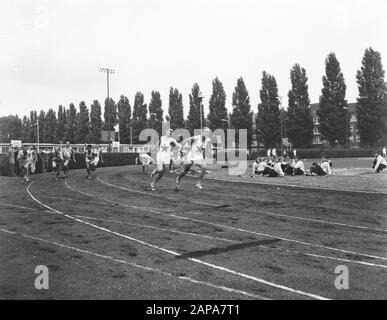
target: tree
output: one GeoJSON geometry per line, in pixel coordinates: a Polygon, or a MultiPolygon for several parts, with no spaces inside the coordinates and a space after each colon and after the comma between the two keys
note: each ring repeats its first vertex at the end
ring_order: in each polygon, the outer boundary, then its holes
{"type": "Polygon", "coordinates": [[[366,146],[372,147],[378,144],[387,143],[387,89],[384,80],[384,72],[381,60],[381,56],[379,52],[375,51],[371,48],[365,50],[362,62],[361,70],[358,71],[356,76],[358,85],[359,93],[357,108],[357,118],[358,122],[357,126],[359,130],[360,138],[361,143],[366,146]]]}
{"type": "Polygon", "coordinates": [[[147,113],[148,113],[146,104],[144,104],[144,96],[141,92],[137,92],[135,96],[134,104],[133,109],[133,124],[132,128],[133,128],[132,132],[133,136],[133,143],[139,143],[139,136],[142,130],[146,128],[147,124],[147,113]]]}
{"type": "Polygon", "coordinates": [[[292,87],[288,94],[288,119],[287,124],[288,136],[293,145],[298,148],[310,147],[313,137],[313,120],[310,111],[310,102],[309,98],[306,72],[304,68],[301,68],[299,64],[295,64],[291,70],[290,75],[291,83],[292,87]]]}
{"type": "Polygon", "coordinates": [[[77,128],[76,133],[77,131],[76,139],[76,143],[87,143],[87,139],[89,135],[90,131],[89,111],[84,101],[81,101],[79,105],[79,112],[77,115],[77,128]]]}
{"type": "Polygon", "coordinates": [[[17,140],[21,139],[22,135],[22,123],[21,119],[19,119],[17,115],[10,115],[8,116],[0,117],[0,142],[3,143],[8,143],[12,140],[17,140]]]}
{"type": "Polygon", "coordinates": [[[346,90],[345,80],[340,68],[340,64],[337,59],[334,53],[330,53],[325,62],[326,66],[325,70],[326,72],[322,79],[323,83],[322,94],[320,101],[320,108],[317,113],[320,119],[320,130],[324,139],[328,140],[331,145],[335,145],[336,141],[343,145],[346,145],[347,127],[347,110],[345,109],[347,106],[347,101],[345,100],[346,90]]]}
{"type": "Polygon", "coordinates": [[[209,125],[212,131],[219,128],[224,129],[227,129],[228,117],[227,110],[225,105],[226,103],[226,94],[224,90],[223,85],[220,80],[216,77],[212,82],[212,94],[209,103],[209,116],[208,114],[209,125]]]}
{"type": "MultiPolygon", "coordinates": [[[[37,131],[35,127],[31,127],[31,128],[29,131],[28,141],[32,143],[37,141],[37,131]]],[[[35,125],[37,122],[37,112],[35,111],[30,111],[30,125],[35,125]]]]}
{"type": "Polygon", "coordinates": [[[63,105],[59,105],[58,109],[57,118],[56,137],[56,141],[64,140],[65,134],[65,111],[62,106],[63,105]]]}
{"type": "Polygon", "coordinates": [[[102,124],[101,113],[101,106],[98,100],[94,100],[91,106],[90,113],[90,128],[89,135],[87,139],[88,142],[93,143],[101,143],[102,138],[101,137],[102,124]]]}
{"type": "Polygon", "coordinates": [[[121,95],[119,100],[117,104],[117,111],[119,128],[120,142],[122,143],[129,144],[130,142],[130,134],[131,116],[132,112],[131,110],[131,106],[127,97],[123,95],[121,95]]]}
{"type": "Polygon", "coordinates": [[[50,108],[46,114],[44,122],[44,126],[43,141],[45,143],[52,143],[57,142],[55,138],[56,129],[57,121],[56,115],[54,110],[50,108]]]}
{"type": "Polygon", "coordinates": [[[258,140],[263,143],[267,147],[273,147],[281,144],[281,123],[279,106],[280,102],[279,103],[278,89],[275,77],[263,71],[261,82],[260,98],[261,102],[258,106],[258,114],[256,120],[258,140]]]}
{"type": "Polygon", "coordinates": [[[184,128],[184,117],[183,108],[182,95],[179,91],[178,89],[173,89],[171,86],[169,94],[169,105],[168,112],[170,121],[170,125],[171,129],[176,130],[174,129],[184,128]]]}
{"type": "Polygon", "coordinates": [[[66,121],[65,136],[65,140],[70,142],[71,143],[75,143],[76,127],[77,127],[76,120],[77,111],[73,103],[69,104],[69,109],[67,109],[66,116],[66,121]]]}
{"type": "Polygon", "coordinates": [[[237,140],[240,144],[239,138],[238,131],[240,129],[247,129],[247,148],[251,148],[252,126],[252,116],[253,114],[251,110],[249,93],[248,92],[242,77],[237,80],[237,84],[233,93],[232,98],[232,102],[233,110],[231,114],[230,121],[231,127],[237,130],[236,135],[237,140]]]}
{"type": "MultiPolygon", "coordinates": [[[[201,127],[200,115],[201,105],[201,99],[199,98],[199,94],[200,90],[199,86],[196,82],[191,90],[191,94],[189,96],[189,103],[190,105],[187,124],[188,129],[192,135],[194,134],[194,130],[196,129],[200,129],[201,127]]],[[[204,113],[202,109],[202,121],[203,127],[205,124],[204,113]]]]}
{"type": "Polygon", "coordinates": [[[32,128],[30,126],[30,121],[28,117],[27,116],[23,116],[22,122],[22,126],[21,139],[23,142],[28,142],[29,137],[29,133],[32,128]]]}
{"type": "Polygon", "coordinates": [[[161,137],[162,131],[163,113],[161,97],[160,98],[160,93],[157,91],[152,91],[151,94],[151,100],[149,104],[150,122],[149,126],[155,129],[161,137]]]}
{"type": "Polygon", "coordinates": [[[109,97],[109,101],[106,97],[105,101],[104,114],[104,128],[107,130],[114,130],[114,127],[117,123],[117,107],[113,99],[109,97]],[[110,129],[108,124],[109,120],[109,116],[108,115],[110,112],[110,129]],[[109,113],[108,112],[109,109],[109,113]]]}

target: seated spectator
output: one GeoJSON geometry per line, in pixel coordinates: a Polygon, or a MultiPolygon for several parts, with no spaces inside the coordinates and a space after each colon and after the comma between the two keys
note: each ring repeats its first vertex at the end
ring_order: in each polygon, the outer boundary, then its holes
{"type": "Polygon", "coordinates": [[[291,165],[293,169],[293,174],[296,175],[304,175],[306,171],[305,170],[304,164],[303,161],[299,160],[297,156],[293,158],[293,160],[291,165]]]}
{"type": "Polygon", "coordinates": [[[265,169],[262,174],[263,176],[276,177],[280,176],[283,177],[284,175],[284,173],[281,167],[281,161],[279,158],[275,158],[275,162],[273,166],[274,167],[272,167],[268,165],[265,169]]]}
{"type": "Polygon", "coordinates": [[[375,173],[379,173],[384,171],[386,169],[387,165],[386,159],[383,157],[377,152],[375,154],[375,158],[373,162],[373,169],[375,173]]]}
{"type": "Polygon", "coordinates": [[[331,161],[323,157],[322,158],[320,163],[313,163],[311,169],[310,168],[310,173],[313,175],[323,176],[326,175],[331,175],[332,173],[331,169],[332,163],[331,161]]]}
{"type": "Polygon", "coordinates": [[[285,161],[284,157],[281,157],[280,160],[281,168],[285,175],[292,175],[293,173],[293,168],[290,164],[285,161]]]}
{"type": "Polygon", "coordinates": [[[262,175],[265,169],[268,165],[265,157],[265,159],[263,162],[258,156],[252,166],[252,176],[255,175],[262,175]]]}

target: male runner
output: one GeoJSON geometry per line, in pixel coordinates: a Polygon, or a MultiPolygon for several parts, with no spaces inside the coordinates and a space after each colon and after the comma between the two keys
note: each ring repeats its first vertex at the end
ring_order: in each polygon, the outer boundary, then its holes
{"type": "Polygon", "coordinates": [[[91,174],[95,171],[99,161],[99,157],[98,157],[96,149],[94,149],[93,150],[92,145],[89,144],[86,149],[85,154],[85,158],[87,173],[87,179],[91,180],[91,174]]]}
{"type": "Polygon", "coordinates": [[[66,178],[69,171],[69,164],[70,160],[73,160],[74,163],[76,163],[75,156],[74,158],[74,153],[69,141],[67,141],[65,146],[61,147],[61,149],[63,156],[63,169],[64,175],[66,178]]]}
{"type": "Polygon", "coordinates": [[[56,173],[55,176],[55,180],[58,180],[58,178],[62,169],[64,160],[62,151],[61,151],[59,147],[54,147],[53,155],[52,160],[52,167],[56,173]]]}
{"type": "Polygon", "coordinates": [[[203,156],[203,153],[207,146],[211,141],[209,137],[211,132],[208,127],[204,127],[201,135],[194,136],[187,139],[181,144],[180,151],[188,141],[192,141],[191,150],[187,153],[186,160],[184,165],[184,169],[179,175],[176,179],[176,185],[175,189],[177,192],[180,188],[180,182],[183,177],[187,174],[193,165],[197,165],[200,169],[199,177],[199,181],[197,182],[195,187],[199,189],[203,189],[201,182],[203,178],[206,173],[206,165],[205,160],[203,156]]]}
{"type": "Polygon", "coordinates": [[[143,173],[148,173],[149,169],[149,165],[152,163],[156,163],[147,153],[143,152],[139,155],[139,159],[142,165],[143,169],[143,173]]]}
{"type": "Polygon", "coordinates": [[[155,184],[162,178],[164,174],[168,171],[171,158],[172,149],[180,144],[175,139],[170,136],[173,129],[167,129],[165,135],[160,137],[160,141],[159,150],[157,153],[157,159],[156,157],[157,164],[157,168],[151,173],[151,177],[157,175],[150,185],[153,192],[155,189],[155,184]]]}

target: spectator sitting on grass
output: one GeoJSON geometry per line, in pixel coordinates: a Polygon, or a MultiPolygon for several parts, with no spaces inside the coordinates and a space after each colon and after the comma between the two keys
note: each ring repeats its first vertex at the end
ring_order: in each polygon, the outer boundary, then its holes
{"type": "Polygon", "coordinates": [[[375,154],[375,158],[373,162],[373,169],[375,173],[379,173],[384,171],[386,169],[387,165],[386,159],[383,157],[377,152],[375,154]]]}
{"type": "Polygon", "coordinates": [[[327,159],[323,156],[320,163],[313,163],[311,169],[310,168],[310,173],[313,175],[323,176],[327,175],[331,175],[332,173],[331,169],[332,163],[331,161],[327,159]]]}
{"type": "Polygon", "coordinates": [[[284,157],[280,157],[280,160],[281,168],[285,175],[293,175],[293,168],[290,164],[286,162],[284,157]]]}
{"type": "Polygon", "coordinates": [[[297,156],[295,157],[294,157],[291,165],[293,169],[293,175],[304,175],[306,173],[303,161],[299,160],[297,156]]]}
{"type": "Polygon", "coordinates": [[[267,160],[267,158],[266,158],[262,161],[258,156],[252,166],[252,172],[251,176],[258,175],[262,175],[266,167],[268,167],[267,160]]]}
{"type": "Polygon", "coordinates": [[[275,163],[274,163],[273,167],[267,166],[263,172],[262,174],[263,176],[274,177],[279,177],[277,176],[283,177],[284,175],[284,173],[281,167],[281,160],[277,157],[274,158],[275,163]]]}

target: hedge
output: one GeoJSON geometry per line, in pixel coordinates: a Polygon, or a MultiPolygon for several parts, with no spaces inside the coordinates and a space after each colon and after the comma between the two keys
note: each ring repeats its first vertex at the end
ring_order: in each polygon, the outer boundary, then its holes
{"type": "MultiPolygon", "coordinates": [[[[132,165],[136,164],[137,153],[103,153],[103,165],[100,160],[99,166],[107,167],[116,166],[132,165]]],[[[82,169],[86,168],[85,161],[85,157],[83,153],[76,153],[75,156],[76,163],[70,161],[69,169],[82,169]]],[[[0,175],[5,176],[9,176],[8,161],[8,157],[5,155],[0,155],[0,175]]],[[[42,161],[39,155],[36,165],[36,169],[35,173],[42,173],[42,161]]],[[[48,166],[48,172],[52,171],[52,161],[49,161],[48,166]]],[[[18,168],[15,168],[16,173],[18,174],[18,168]]]]}

